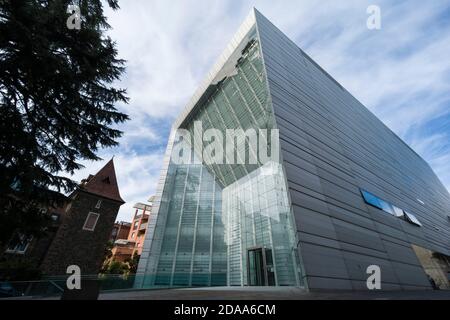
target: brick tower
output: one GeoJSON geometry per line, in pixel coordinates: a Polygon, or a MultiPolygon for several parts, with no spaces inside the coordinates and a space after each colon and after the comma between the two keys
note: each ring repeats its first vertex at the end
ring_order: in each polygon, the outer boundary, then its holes
{"type": "Polygon", "coordinates": [[[82,275],[94,275],[98,274],[104,255],[104,251],[112,230],[120,206],[125,203],[120,195],[114,167],[113,158],[97,174],[88,176],[70,196],[71,200],[66,207],[63,220],[41,266],[42,273],[47,276],[64,275],[69,265],[76,265],[80,267],[82,275]]]}

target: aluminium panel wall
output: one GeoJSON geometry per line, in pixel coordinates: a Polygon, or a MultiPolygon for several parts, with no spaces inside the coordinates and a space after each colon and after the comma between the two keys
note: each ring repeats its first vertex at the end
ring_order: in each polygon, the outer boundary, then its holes
{"type": "Polygon", "coordinates": [[[429,282],[410,244],[416,244],[450,256],[450,226],[447,216],[450,212],[450,196],[429,165],[357,100],[261,14],[256,11],[256,19],[274,112],[280,133],[280,141],[298,233],[300,247],[309,289],[366,289],[366,266],[373,264],[380,265],[382,272],[382,289],[399,290],[430,288],[429,282]],[[414,213],[424,225],[420,228],[365,204],[360,194],[360,188],[364,188],[399,207],[414,213]],[[426,204],[418,203],[418,197],[426,204]]]}

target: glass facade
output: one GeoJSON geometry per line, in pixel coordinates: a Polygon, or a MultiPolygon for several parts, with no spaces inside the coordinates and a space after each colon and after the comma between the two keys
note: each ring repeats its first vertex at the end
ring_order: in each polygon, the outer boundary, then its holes
{"type": "Polygon", "coordinates": [[[248,274],[254,270],[246,265],[249,259],[246,255],[249,249],[258,248],[265,248],[265,258],[270,255],[270,270],[273,274],[273,285],[293,285],[297,283],[297,263],[295,255],[295,232],[282,168],[279,163],[268,163],[223,189],[222,213],[225,229],[225,242],[227,246],[228,276],[228,285],[245,285],[249,284],[248,274]]]}
{"type": "MultiPolygon", "coordinates": [[[[201,139],[194,140],[191,144],[193,162],[180,164],[171,157],[166,174],[151,246],[144,275],[143,286],[217,286],[272,285],[302,285],[301,269],[298,255],[296,235],[285,175],[279,160],[263,161],[256,156],[256,162],[249,161],[258,151],[244,139],[235,141],[238,150],[241,146],[245,152],[245,160],[237,151],[235,163],[213,163],[202,152],[208,144],[201,139]]],[[[198,130],[216,129],[225,137],[228,129],[256,129],[273,130],[275,125],[257,33],[253,27],[236,49],[220,72],[216,82],[211,83],[192,110],[179,127],[194,136],[203,134],[198,130]],[[195,124],[201,121],[201,129],[195,124]]],[[[268,153],[280,146],[268,137],[267,145],[268,153]]],[[[173,154],[181,139],[174,139],[173,154]]]]}

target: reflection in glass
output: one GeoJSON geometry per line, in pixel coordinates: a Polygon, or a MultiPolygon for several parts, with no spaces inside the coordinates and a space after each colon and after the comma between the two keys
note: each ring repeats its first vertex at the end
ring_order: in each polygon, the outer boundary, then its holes
{"type": "MultiPolygon", "coordinates": [[[[145,275],[143,286],[241,286],[259,283],[266,285],[302,285],[296,235],[284,171],[279,161],[251,164],[243,159],[243,164],[208,164],[208,159],[198,160],[200,150],[204,150],[205,142],[193,139],[192,145],[194,164],[178,164],[173,161],[169,163],[145,275]],[[260,251],[248,251],[256,248],[260,251]]],[[[219,74],[217,82],[211,84],[187,118],[179,127],[188,130],[193,137],[198,132],[194,122],[201,121],[203,131],[212,128],[219,130],[225,138],[227,129],[274,129],[274,120],[258,41],[254,27],[243,41],[219,74]]],[[[246,157],[257,152],[244,141],[246,157]]],[[[273,147],[268,138],[269,150],[273,147]]]]}

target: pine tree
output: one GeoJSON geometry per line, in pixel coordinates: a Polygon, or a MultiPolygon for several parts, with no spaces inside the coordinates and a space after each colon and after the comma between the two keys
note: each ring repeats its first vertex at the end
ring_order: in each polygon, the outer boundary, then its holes
{"type": "MultiPolygon", "coordinates": [[[[125,89],[115,87],[115,83],[124,72],[124,60],[119,59],[115,43],[105,34],[110,27],[104,14],[101,0],[0,0],[0,243],[9,238],[14,230],[32,234],[38,231],[44,219],[37,208],[57,203],[63,200],[60,192],[68,193],[76,187],[75,182],[63,176],[63,172],[72,173],[81,168],[80,160],[99,160],[97,153],[99,148],[116,146],[122,133],[116,126],[128,119],[127,115],[117,111],[115,104],[129,102],[125,89]],[[69,28],[67,22],[73,12],[67,13],[69,5],[77,5],[81,13],[80,28],[69,28]]],[[[110,0],[106,3],[114,10],[119,8],[117,0],[110,0]]]]}

